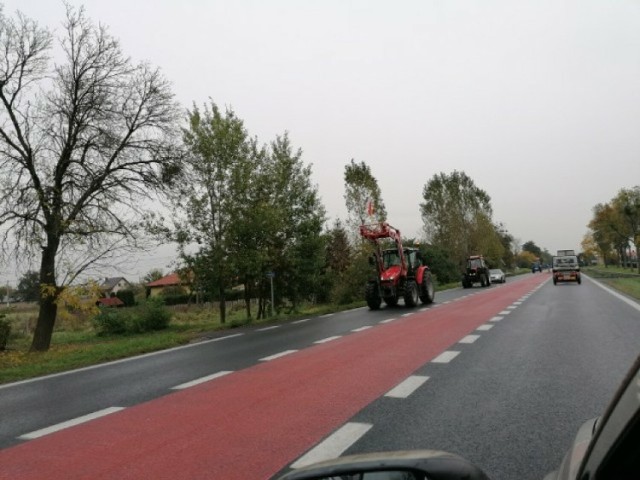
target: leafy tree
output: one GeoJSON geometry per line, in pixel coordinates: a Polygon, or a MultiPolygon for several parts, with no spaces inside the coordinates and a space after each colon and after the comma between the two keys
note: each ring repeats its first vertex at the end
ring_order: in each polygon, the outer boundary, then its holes
{"type": "Polygon", "coordinates": [[[479,212],[476,216],[469,233],[469,247],[471,252],[477,252],[483,255],[491,267],[503,267],[502,257],[504,256],[504,247],[499,233],[489,217],[484,212],[479,212]]]}
{"type": "Polygon", "coordinates": [[[534,254],[528,251],[524,250],[516,255],[516,263],[519,268],[530,268],[532,264],[536,261],[538,257],[534,254]]]}
{"type": "Polygon", "coordinates": [[[599,248],[594,239],[593,232],[585,233],[581,242],[582,253],[581,254],[587,264],[591,264],[592,262],[597,260],[599,252],[599,248]]]}
{"type": "Polygon", "coordinates": [[[478,250],[483,248],[482,236],[488,231],[492,214],[492,209],[489,195],[483,190],[477,187],[471,178],[463,172],[455,171],[449,175],[442,173],[434,175],[423,188],[423,202],[420,206],[427,241],[433,245],[445,250],[455,263],[461,266],[468,255],[475,253],[484,253],[478,250]]]}
{"type": "Polygon", "coordinates": [[[273,235],[269,236],[269,257],[266,264],[277,273],[275,280],[279,291],[283,293],[295,309],[299,302],[310,297],[310,292],[314,292],[320,284],[320,276],[324,261],[325,244],[322,234],[325,218],[325,210],[321,203],[317,189],[311,182],[311,167],[303,164],[301,150],[293,150],[287,134],[276,138],[270,145],[270,160],[265,172],[267,183],[271,186],[270,195],[274,222],[272,226],[273,235]]]}
{"type": "Polygon", "coordinates": [[[501,265],[508,269],[512,268],[515,264],[515,256],[512,247],[515,241],[514,237],[505,230],[502,225],[498,225],[495,229],[501,243],[503,247],[503,253],[501,261],[501,265]]]}
{"type": "Polygon", "coordinates": [[[225,290],[232,285],[233,274],[229,251],[229,230],[232,223],[243,221],[233,215],[239,210],[237,206],[246,189],[246,178],[254,166],[250,163],[248,135],[243,123],[230,108],[222,113],[214,102],[202,110],[195,106],[188,114],[189,128],[184,130],[184,142],[190,154],[186,162],[185,181],[186,188],[181,189],[175,203],[176,208],[186,216],[185,221],[177,225],[176,237],[181,249],[181,255],[188,268],[193,270],[197,283],[210,292],[216,291],[219,302],[221,323],[226,321],[225,290]],[[200,247],[195,254],[186,253],[186,246],[194,242],[200,247]]]}
{"type": "Polygon", "coordinates": [[[588,225],[592,231],[594,240],[598,247],[605,262],[605,268],[611,251],[617,252],[619,259],[622,259],[624,250],[626,249],[629,239],[629,233],[621,216],[619,209],[610,203],[598,204],[593,208],[593,216],[588,225]]]}
{"type": "Polygon", "coordinates": [[[333,227],[328,233],[328,238],[326,250],[326,263],[329,270],[334,274],[341,275],[348,267],[352,260],[352,248],[349,242],[349,237],[345,228],[341,221],[338,218],[334,223],[333,227]]]}
{"type": "Polygon", "coordinates": [[[158,268],[154,269],[153,269],[146,273],[142,279],[142,283],[146,285],[147,284],[158,280],[165,276],[162,269],[156,269],[158,268]]]}
{"type": "Polygon", "coordinates": [[[440,247],[436,246],[429,246],[424,249],[421,247],[426,263],[437,280],[438,284],[445,284],[457,282],[460,280],[460,270],[458,265],[452,261],[450,257],[446,251],[440,247]]]}
{"type": "MultiPolygon", "coordinates": [[[[624,230],[627,234],[630,241],[634,244],[636,252],[636,262],[637,260],[637,252],[640,245],[640,185],[630,189],[622,189],[613,200],[614,208],[616,208],[624,226],[624,230]]],[[[640,262],[637,262],[638,273],[640,273],[640,262]]],[[[622,251],[626,253],[626,248],[622,251]]]]}
{"type": "Polygon", "coordinates": [[[332,301],[341,305],[346,305],[358,301],[363,301],[365,298],[365,285],[370,278],[375,278],[375,274],[369,262],[369,258],[372,252],[370,244],[363,242],[358,242],[353,251],[351,261],[343,273],[339,276],[339,280],[335,284],[331,294],[332,301]]]}
{"type": "Polygon", "coordinates": [[[376,223],[386,220],[386,211],[379,186],[368,165],[363,161],[357,163],[352,159],[345,167],[344,179],[345,183],[345,192],[344,196],[349,217],[346,224],[353,230],[355,236],[359,226],[368,223],[376,223]]]}
{"type": "Polygon", "coordinates": [[[176,171],[178,151],[173,144],[175,122],[179,115],[168,84],[159,71],[144,63],[134,65],[123,53],[119,44],[103,26],[95,26],[85,15],[84,10],[67,6],[61,45],[63,49],[54,66],[50,65],[52,34],[21,14],[14,20],[0,15],[0,170],[0,221],[4,254],[17,258],[39,258],[41,293],[39,314],[31,347],[32,352],[49,349],[58,309],[57,301],[65,285],[71,283],[79,273],[113,257],[115,252],[122,253],[138,247],[140,235],[136,228],[152,193],[160,191],[176,171]]]}
{"type": "Polygon", "coordinates": [[[522,249],[523,251],[527,251],[531,253],[536,257],[541,257],[543,252],[541,248],[536,245],[533,241],[527,241],[522,245],[522,249]]]}
{"type": "Polygon", "coordinates": [[[40,276],[38,271],[27,271],[20,279],[17,288],[18,296],[22,298],[23,301],[30,302],[34,302],[39,299],[40,291],[40,276]]]}

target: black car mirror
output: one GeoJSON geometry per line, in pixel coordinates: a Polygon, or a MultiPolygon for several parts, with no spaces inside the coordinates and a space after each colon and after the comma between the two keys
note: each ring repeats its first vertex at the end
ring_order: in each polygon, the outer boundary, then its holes
{"type": "Polygon", "coordinates": [[[414,451],[405,451],[363,454],[342,457],[308,466],[288,473],[277,480],[446,480],[463,478],[469,480],[489,480],[483,471],[467,460],[454,454],[440,451],[428,450],[418,450],[414,451]]]}

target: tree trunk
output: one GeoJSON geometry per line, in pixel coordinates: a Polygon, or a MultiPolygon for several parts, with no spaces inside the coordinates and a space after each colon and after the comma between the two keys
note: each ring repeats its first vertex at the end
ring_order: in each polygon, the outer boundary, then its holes
{"type": "Polygon", "coordinates": [[[245,280],[244,289],[244,298],[246,310],[246,315],[249,320],[251,319],[251,290],[250,288],[251,282],[250,278],[245,280]]]}
{"type": "Polygon", "coordinates": [[[57,315],[57,299],[60,292],[55,280],[55,257],[57,250],[58,243],[49,241],[48,245],[43,248],[40,273],[39,314],[31,346],[29,350],[33,352],[40,351],[47,351],[50,347],[52,335],[57,315]]]}
{"type": "Polygon", "coordinates": [[[221,285],[219,288],[220,304],[219,303],[220,319],[221,323],[224,324],[226,323],[226,306],[225,291],[224,286],[221,285]]]}

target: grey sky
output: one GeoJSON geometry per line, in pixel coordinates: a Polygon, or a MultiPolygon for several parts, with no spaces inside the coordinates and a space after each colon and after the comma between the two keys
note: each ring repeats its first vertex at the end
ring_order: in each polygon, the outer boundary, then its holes
{"type": "MultiPolygon", "coordinates": [[[[422,223],[419,212],[423,186],[436,172],[464,171],[491,196],[495,221],[504,223],[510,233],[523,242],[530,240],[547,249],[579,248],[594,204],[608,201],[621,189],[640,184],[640,2],[619,0],[581,1],[302,1],[196,1],[89,1],[83,2],[89,17],[108,26],[134,60],[146,60],[162,68],[184,108],[209,101],[232,107],[251,133],[265,143],[287,130],[294,145],[303,149],[305,162],[313,164],[314,176],[330,218],[346,218],[343,196],[343,171],[350,158],[368,163],[379,182],[390,222],[408,236],[421,236],[422,223]]],[[[5,15],[19,9],[42,24],[58,28],[65,12],[62,3],[48,0],[5,1],[5,15]]],[[[155,265],[140,265],[143,272],[155,265]]],[[[166,250],[158,258],[169,258],[166,250]]]]}

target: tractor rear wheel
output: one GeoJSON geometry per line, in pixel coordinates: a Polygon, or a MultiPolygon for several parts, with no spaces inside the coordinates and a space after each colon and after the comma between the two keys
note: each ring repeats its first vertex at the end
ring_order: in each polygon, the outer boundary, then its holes
{"type": "Polygon", "coordinates": [[[435,297],[435,291],[431,274],[429,271],[425,271],[423,275],[421,287],[421,292],[420,299],[423,304],[429,304],[433,302],[435,297]]]}
{"type": "Polygon", "coordinates": [[[417,305],[419,298],[418,290],[416,282],[413,280],[407,280],[405,284],[404,296],[404,300],[405,306],[409,307],[413,307],[417,305]]]}
{"type": "Polygon", "coordinates": [[[376,310],[380,309],[381,304],[382,300],[379,292],[378,285],[374,282],[370,282],[366,284],[365,292],[365,296],[367,304],[371,310],[376,310]]]}

